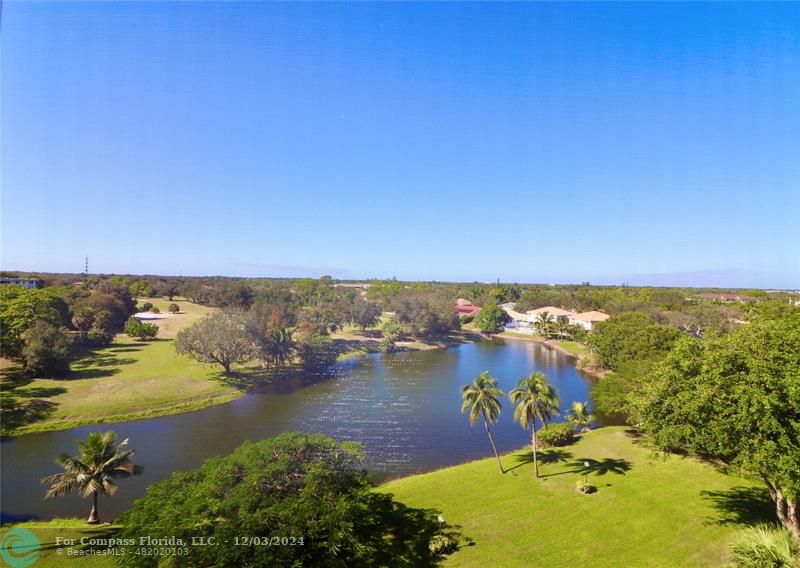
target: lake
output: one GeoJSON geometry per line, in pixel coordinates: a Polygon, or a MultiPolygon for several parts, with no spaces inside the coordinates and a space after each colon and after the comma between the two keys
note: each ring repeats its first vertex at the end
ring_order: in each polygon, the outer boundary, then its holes
{"type": "MultiPolygon", "coordinates": [[[[130,447],[137,449],[134,461],[146,468],[140,477],[120,480],[118,493],[112,498],[101,497],[99,507],[102,520],[108,520],[129,508],[133,500],[142,495],[148,485],[168,476],[173,471],[197,468],[207,457],[228,454],[245,440],[258,440],[288,431],[324,433],[340,441],[358,441],[367,449],[367,466],[378,480],[431,470],[492,455],[483,425],[470,426],[466,417],[460,413],[460,387],[487,369],[507,393],[521,377],[542,370],[559,392],[564,410],[575,400],[588,401],[592,381],[575,370],[575,360],[539,343],[497,339],[445,349],[391,354],[372,354],[337,365],[322,377],[299,378],[262,392],[250,394],[233,402],[190,413],[124,423],[90,426],[55,432],[27,435],[2,441],[2,478],[0,484],[4,520],[86,515],[91,505],[74,495],[43,501],[45,489],[39,479],[60,470],[53,460],[62,452],[77,454],[75,441],[96,430],[114,429],[120,440],[130,437],[130,447]]],[[[498,450],[509,451],[529,443],[529,434],[512,420],[512,405],[505,398],[501,419],[495,428],[498,450]]]]}

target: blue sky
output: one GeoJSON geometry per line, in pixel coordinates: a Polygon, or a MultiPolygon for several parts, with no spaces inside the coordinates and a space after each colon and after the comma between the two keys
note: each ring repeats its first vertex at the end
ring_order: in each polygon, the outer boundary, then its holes
{"type": "Polygon", "coordinates": [[[28,2],[13,0],[2,3],[2,268],[79,272],[88,253],[92,272],[149,273],[196,275],[382,277],[471,281],[576,282],[714,286],[799,287],[800,278],[800,4],[609,4],[343,4],[28,2]]]}

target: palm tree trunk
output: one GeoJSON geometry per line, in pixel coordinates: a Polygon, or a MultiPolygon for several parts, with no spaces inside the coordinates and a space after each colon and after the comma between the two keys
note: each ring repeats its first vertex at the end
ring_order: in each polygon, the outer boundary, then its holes
{"type": "Polygon", "coordinates": [[[98,524],[99,522],[97,510],[98,498],[98,494],[96,490],[92,495],[93,501],[93,505],[89,516],[87,520],[87,524],[98,524]]]}
{"type": "Polygon", "coordinates": [[[534,467],[534,472],[535,478],[539,478],[538,462],[537,458],[536,439],[536,425],[534,420],[532,424],[532,448],[534,467]]]}
{"type": "Polygon", "coordinates": [[[505,472],[500,459],[496,446],[493,435],[490,428],[487,419],[484,413],[483,418],[485,427],[492,446],[493,450],[495,456],[500,470],[503,475],[505,472]]]}

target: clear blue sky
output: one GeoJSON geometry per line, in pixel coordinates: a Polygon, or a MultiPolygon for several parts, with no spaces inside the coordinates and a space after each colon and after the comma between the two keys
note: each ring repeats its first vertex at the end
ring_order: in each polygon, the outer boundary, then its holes
{"type": "Polygon", "coordinates": [[[339,4],[36,2],[6,0],[2,10],[2,268],[79,272],[88,253],[92,272],[265,276],[397,277],[406,279],[481,280],[784,287],[800,287],[800,3],[768,4],[339,4]]]}

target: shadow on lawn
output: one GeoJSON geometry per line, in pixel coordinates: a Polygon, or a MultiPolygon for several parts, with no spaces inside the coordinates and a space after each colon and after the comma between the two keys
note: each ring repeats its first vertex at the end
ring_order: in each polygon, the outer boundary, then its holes
{"type": "Polygon", "coordinates": [[[732,524],[739,525],[751,525],[759,523],[772,523],[777,521],[777,517],[774,504],[770,498],[769,493],[766,487],[749,487],[739,486],[728,490],[712,491],[703,490],[700,494],[703,499],[709,500],[716,511],[718,516],[707,518],[710,523],[728,525],[732,524]]]}
{"type": "MultiPolygon", "coordinates": [[[[566,463],[569,459],[573,457],[573,453],[560,449],[554,448],[537,452],[537,460],[540,465],[560,463],[566,463]]],[[[514,470],[525,465],[533,463],[532,452],[526,451],[527,452],[515,454],[514,459],[518,464],[505,470],[508,472],[514,470]]]]}
{"type": "MultiPolygon", "coordinates": [[[[569,469],[546,475],[540,477],[550,477],[559,475],[575,473],[588,476],[588,475],[603,476],[607,474],[624,475],[632,468],[632,464],[629,460],[614,458],[605,458],[598,460],[591,458],[578,458],[568,464],[569,469]]],[[[567,457],[573,457],[570,453],[567,457]]]]}
{"type": "Polygon", "coordinates": [[[62,387],[40,387],[26,388],[34,379],[28,376],[19,368],[11,368],[3,371],[0,375],[0,414],[2,414],[2,427],[0,431],[3,436],[10,435],[18,428],[46,418],[57,408],[57,403],[46,399],[65,393],[66,389],[62,387]]]}

